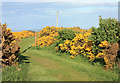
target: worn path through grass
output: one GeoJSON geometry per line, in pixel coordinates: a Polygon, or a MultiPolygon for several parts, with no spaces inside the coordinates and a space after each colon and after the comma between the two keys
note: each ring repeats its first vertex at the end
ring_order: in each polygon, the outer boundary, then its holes
{"type": "MultiPolygon", "coordinates": [[[[9,80],[19,80],[32,81],[112,81],[117,80],[118,77],[116,73],[114,72],[108,71],[104,71],[100,65],[93,65],[89,63],[86,59],[80,56],[81,57],[77,57],[74,59],[72,59],[68,56],[70,55],[62,54],[61,56],[55,53],[52,46],[50,47],[39,48],[37,47],[30,47],[33,45],[34,41],[34,37],[30,37],[30,38],[23,39],[20,43],[21,47],[21,54],[23,57],[30,57],[26,59],[24,58],[23,59],[23,63],[21,64],[20,65],[21,70],[19,71],[18,71],[14,69],[14,71],[12,70],[12,66],[10,72],[6,71],[7,76],[11,79],[9,80]],[[14,72],[16,72],[17,75],[16,76],[14,72]],[[11,78],[8,76],[12,76],[11,78]],[[11,72],[13,73],[10,73],[11,72]]],[[[6,79],[3,80],[7,80],[7,77],[6,79]]]]}
{"type": "MultiPolygon", "coordinates": [[[[107,80],[105,81],[116,80],[117,78],[117,74],[114,72],[108,71],[104,71],[101,66],[94,66],[86,61],[83,61],[86,59],[79,58],[81,57],[74,59],[70,59],[69,56],[63,55],[64,56],[59,56],[55,53],[53,52],[52,47],[49,49],[46,47],[37,49],[37,47],[33,47],[29,49],[24,53],[23,54],[32,58],[29,59],[30,63],[28,72],[28,76],[29,80],[36,81],[67,81],[98,81],[107,80]]],[[[30,47],[32,45],[26,45],[24,46],[30,47]]],[[[25,42],[27,41],[23,41],[23,43],[25,42]]],[[[28,44],[27,42],[26,44],[28,44]]]]}

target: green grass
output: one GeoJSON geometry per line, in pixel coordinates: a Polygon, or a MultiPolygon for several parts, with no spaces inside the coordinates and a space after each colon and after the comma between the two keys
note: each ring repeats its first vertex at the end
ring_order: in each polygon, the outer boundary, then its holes
{"type": "Polygon", "coordinates": [[[54,50],[54,45],[53,45],[49,47],[45,47],[41,48],[37,47],[30,47],[33,45],[34,41],[34,37],[30,37],[30,38],[23,39],[21,43],[20,41],[21,49],[21,58],[22,62],[17,66],[22,69],[21,70],[17,70],[15,66],[8,67],[4,68],[3,73],[3,81],[11,81],[9,80],[16,81],[14,80],[21,81],[111,81],[118,80],[118,74],[114,71],[105,71],[103,70],[101,65],[99,64],[93,65],[87,61],[89,60],[81,56],[77,57],[73,59],[70,58],[69,55],[65,54],[66,53],[61,54],[57,54],[54,50]]]}

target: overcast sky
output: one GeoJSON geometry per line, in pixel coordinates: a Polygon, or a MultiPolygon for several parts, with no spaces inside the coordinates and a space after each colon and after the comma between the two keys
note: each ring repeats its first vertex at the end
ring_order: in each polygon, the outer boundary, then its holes
{"type": "Polygon", "coordinates": [[[103,18],[109,18],[109,17],[118,19],[118,2],[119,0],[81,0],[2,0],[2,3],[0,3],[0,17],[2,13],[2,23],[6,23],[5,22],[9,25],[7,26],[13,30],[11,31],[29,30],[39,30],[46,26],[51,26],[55,25],[56,27],[56,12],[59,11],[58,22],[59,27],[71,27],[78,26],[84,29],[88,29],[92,27],[93,26],[98,27],[98,22],[100,14],[103,18]]]}

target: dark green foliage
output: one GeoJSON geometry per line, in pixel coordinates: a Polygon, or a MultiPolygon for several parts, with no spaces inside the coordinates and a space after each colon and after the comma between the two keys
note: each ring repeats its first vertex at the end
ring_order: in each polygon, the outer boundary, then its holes
{"type": "Polygon", "coordinates": [[[57,45],[55,46],[57,46],[62,43],[64,43],[64,40],[69,39],[67,40],[71,40],[77,35],[73,34],[75,33],[73,30],[69,29],[62,29],[64,30],[59,30],[58,33],[60,35],[54,37],[60,41],[57,41],[56,43],[57,45]]]}
{"type": "Polygon", "coordinates": [[[74,31],[70,29],[64,29],[59,31],[58,30],[59,37],[57,38],[64,40],[69,39],[67,40],[72,40],[75,36],[74,31]]]}
{"type": "Polygon", "coordinates": [[[115,19],[107,18],[109,19],[102,19],[100,16],[99,21],[99,27],[98,28],[92,27],[93,32],[90,36],[90,39],[94,41],[96,43],[100,43],[102,41],[106,41],[104,40],[111,42],[111,43],[114,42],[118,42],[118,37],[119,39],[118,33],[119,35],[118,30],[118,21],[115,19]]]}
{"type": "Polygon", "coordinates": [[[98,52],[102,51],[99,46],[99,44],[103,41],[109,41],[110,43],[114,43],[118,42],[119,38],[118,25],[119,22],[115,19],[107,18],[109,19],[103,19],[100,15],[99,22],[99,27],[98,28],[92,27],[91,30],[92,28],[92,32],[90,36],[89,35],[89,39],[93,41],[94,45],[92,47],[92,52],[95,54],[100,53],[98,52]]]}
{"type": "MultiPolygon", "coordinates": [[[[59,44],[63,44],[67,38],[69,40],[75,39],[73,38],[77,35],[75,35],[75,31],[74,31],[70,29],[61,29],[63,30],[59,30],[58,33],[59,35],[54,37],[59,40],[55,42],[57,43],[55,43],[57,47],[59,44]]],[[[60,49],[60,47],[58,47],[60,52],[62,52],[60,49]]]]}

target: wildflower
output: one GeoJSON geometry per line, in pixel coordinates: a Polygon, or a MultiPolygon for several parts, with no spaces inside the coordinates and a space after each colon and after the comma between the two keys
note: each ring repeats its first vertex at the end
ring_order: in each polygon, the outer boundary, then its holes
{"type": "Polygon", "coordinates": [[[104,45],[107,46],[108,45],[108,41],[107,41],[100,42],[104,45]]]}
{"type": "Polygon", "coordinates": [[[71,55],[70,58],[75,58],[75,56],[71,55]]]}
{"type": "Polygon", "coordinates": [[[71,46],[71,48],[72,50],[76,48],[75,46],[71,46]]]}
{"type": "Polygon", "coordinates": [[[59,44],[59,46],[63,46],[63,44],[59,44]]]}
{"type": "Polygon", "coordinates": [[[11,31],[11,29],[9,28],[7,28],[7,31],[11,31]]]}
{"type": "Polygon", "coordinates": [[[83,49],[85,47],[80,47],[80,49],[83,49]]]}
{"type": "Polygon", "coordinates": [[[104,53],[98,53],[96,56],[96,58],[98,58],[102,55],[104,55],[104,53]]]}
{"type": "Polygon", "coordinates": [[[70,43],[69,40],[65,40],[65,44],[69,44],[70,43]]]}
{"type": "Polygon", "coordinates": [[[56,50],[58,50],[58,47],[55,47],[56,50]]]}
{"type": "Polygon", "coordinates": [[[100,47],[104,47],[104,45],[103,44],[99,44],[100,47]]]}
{"type": "Polygon", "coordinates": [[[90,51],[91,49],[91,47],[87,48],[84,50],[90,51]]]}

